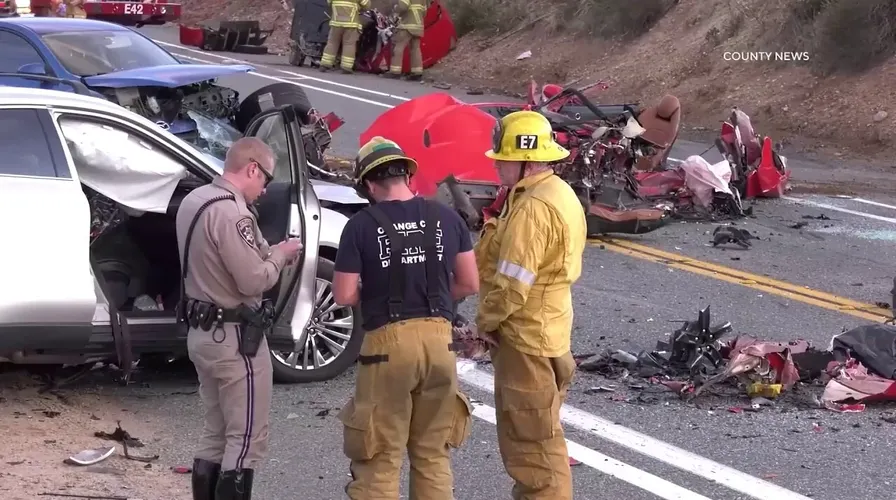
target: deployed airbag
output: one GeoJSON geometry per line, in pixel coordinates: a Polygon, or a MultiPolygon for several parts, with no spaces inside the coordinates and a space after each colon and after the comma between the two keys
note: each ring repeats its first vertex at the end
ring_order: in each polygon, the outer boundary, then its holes
{"type": "Polygon", "coordinates": [[[713,201],[715,193],[722,193],[733,195],[728,184],[732,175],[727,161],[725,161],[710,165],[702,156],[692,155],[680,164],[680,168],[685,174],[685,185],[690,189],[699,205],[706,208],[710,207],[713,201]]]}
{"type": "Polygon", "coordinates": [[[62,119],[60,124],[81,182],[88,187],[126,207],[141,212],[165,213],[177,185],[187,174],[186,169],[178,162],[141,138],[107,125],[93,122],[71,119],[62,119]]]}

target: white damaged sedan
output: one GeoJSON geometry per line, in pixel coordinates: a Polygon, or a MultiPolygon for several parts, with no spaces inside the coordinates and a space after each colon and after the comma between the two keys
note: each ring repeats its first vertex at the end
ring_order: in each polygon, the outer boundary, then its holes
{"type": "MultiPolygon", "coordinates": [[[[220,161],[165,131],[152,122],[111,102],[72,93],[0,86],[0,207],[6,218],[6,235],[0,254],[0,362],[27,364],[80,364],[112,360],[128,372],[136,360],[155,355],[170,357],[186,355],[186,343],[175,324],[174,310],[179,294],[180,267],[173,219],[184,195],[220,174],[220,161]]],[[[261,112],[247,129],[246,135],[257,136],[272,146],[277,157],[276,177],[257,204],[260,230],[271,244],[289,237],[300,237],[306,246],[300,260],[283,271],[280,282],[265,295],[276,302],[276,326],[269,339],[276,381],[289,383],[325,380],[339,375],[356,361],[362,339],[360,310],[336,305],[330,289],[338,240],[348,218],[322,204],[367,204],[350,188],[311,179],[302,141],[301,119],[290,106],[261,112]]]]}

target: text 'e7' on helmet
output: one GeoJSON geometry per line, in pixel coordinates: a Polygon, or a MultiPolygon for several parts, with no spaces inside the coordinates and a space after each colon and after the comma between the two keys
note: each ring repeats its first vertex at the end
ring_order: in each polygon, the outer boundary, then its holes
{"type": "Polygon", "coordinates": [[[545,116],[533,111],[518,111],[509,114],[497,122],[493,131],[492,144],[492,149],[484,153],[487,157],[495,160],[529,162],[552,162],[564,159],[570,155],[569,151],[555,142],[554,133],[549,122],[545,116]]]}

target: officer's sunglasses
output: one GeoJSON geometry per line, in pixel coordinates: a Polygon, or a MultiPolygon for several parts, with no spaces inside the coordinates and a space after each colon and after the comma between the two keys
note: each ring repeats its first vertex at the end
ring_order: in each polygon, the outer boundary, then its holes
{"type": "Polygon", "coordinates": [[[274,179],[274,178],[265,167],[264,168],[260,162],[252,158],[249,158],[250,162],[255,164],[257,168],[261,171],[265,178],[264,188],[266,188],[274,179]]]}

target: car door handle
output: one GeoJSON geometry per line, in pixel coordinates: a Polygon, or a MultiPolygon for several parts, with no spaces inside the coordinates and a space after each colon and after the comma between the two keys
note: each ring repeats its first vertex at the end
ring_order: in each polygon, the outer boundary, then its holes
{"type": "Polygon", "coordinates": [[[301,216],[297,204],[294,203],[290,205],[289,232],[288,236],[294,238],[299,238],[303,237],[302,230],[301,216]]]}

